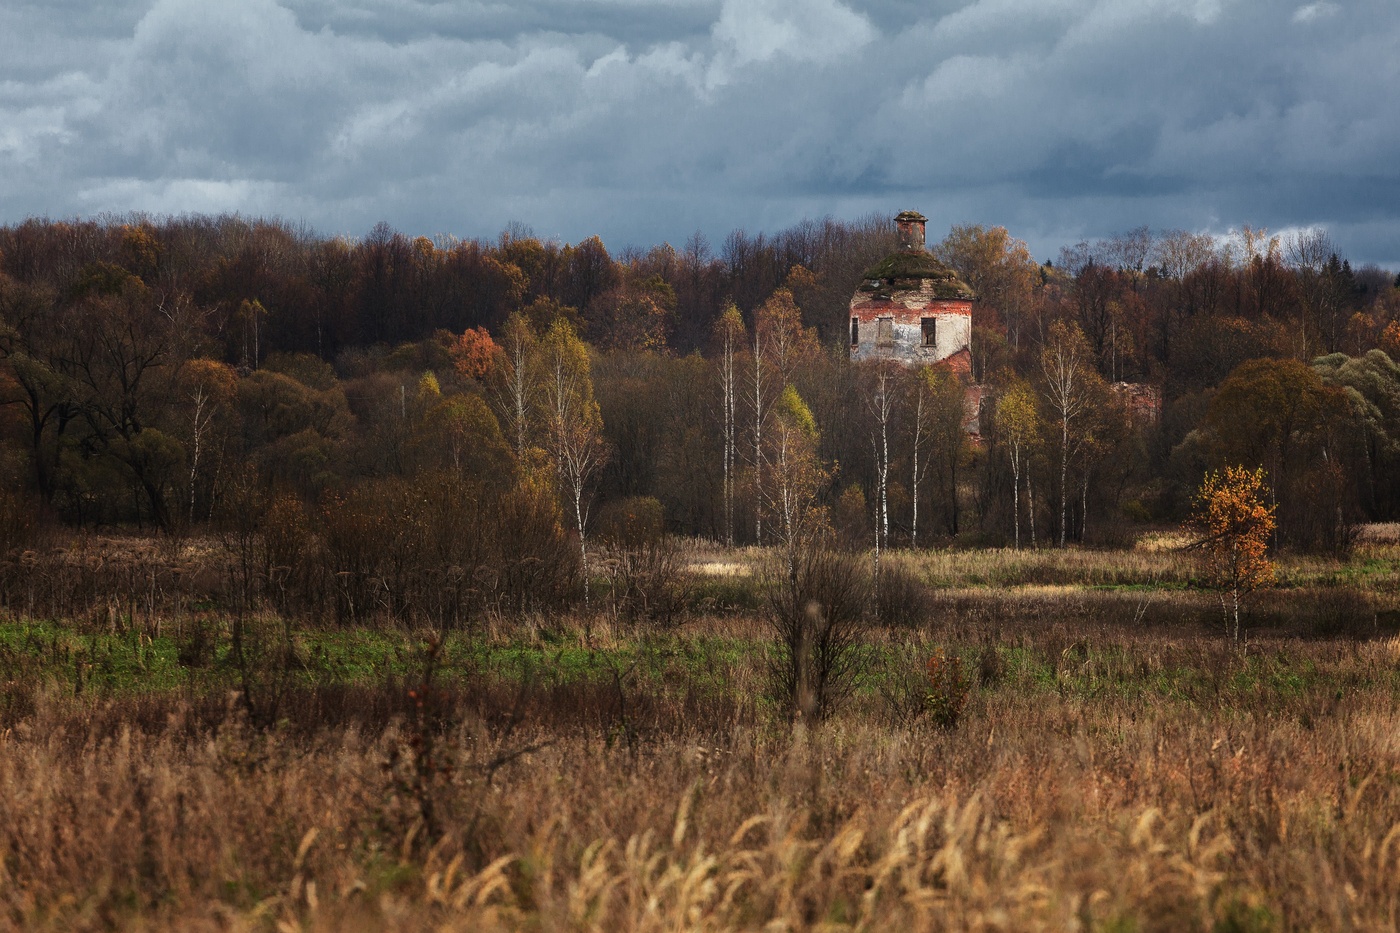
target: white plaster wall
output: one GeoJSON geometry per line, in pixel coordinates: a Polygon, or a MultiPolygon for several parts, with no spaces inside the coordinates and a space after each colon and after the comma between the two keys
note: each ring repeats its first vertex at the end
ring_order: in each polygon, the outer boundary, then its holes
{"type": "Polygon", "coordinates": [[[971,316],[964,314],[937,314],[937,333],[936,360],[945,359],[964,349],[970,348],[971,336],[971,316]]]}
{"type": "Polygon", "coordinates": [[[860,343],[850,349],[853,362],[893,357],[903,362],[933,363],[945,359],[970,346],[971,320],[969,315],[956,313],[933,314],[937,322],[936,345],[932,347],[922,346],[922,321],[916,318],[912,324],[896,320],[893,325],[894,341],[892,348],[880,347],[877,342],[878,324],[874,319],[862,321],[860,328],[860,343]]]}

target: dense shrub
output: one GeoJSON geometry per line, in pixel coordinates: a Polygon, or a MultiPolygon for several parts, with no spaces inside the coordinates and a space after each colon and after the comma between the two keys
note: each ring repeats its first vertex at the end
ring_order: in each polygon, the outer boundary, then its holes
{"type": "Polygon", "coordinates": [[[570,602],[577,589],[578,557],[561,524],[551,490],[528,482],[499,493],[446,473],[434,473],[409,481],[389,480],[366,483],[326,503],[320,511],[327,563],[325,572],[333,593],[335,618],[344,623],[387,617],[403,622],[427,622],[443,628],[461,627],[481,613],[526,613],[558,608],[570,602]]]}
{"type": "Polygon", "coordinates": [[[926,703],[933,721],[942,728],[956,727],[962,715],[969,691],[969,682],[963,671],[961,658],[937,650],[930,655],[925,664],[928,691],[926,703]]]}
{"type": "Polygon", "coordinates": [[[779,701],[802,719],[815,720],[825,717],[855,688],[860,669],[860,656],[869,622],[870,578],[865,560],[820,542],[795,550],[791,564],[779,560],[768,568],[765,581],[766,597],[764,617],[776,641],[771,667],[774,691],[779,701]]]}
{"type": "Polygon", "coordinates": [[[630,547],[612,547],[605,550],[599,565],[608,583],[607,602],[614,617],[631,621],[671,624],[685,610],[695,589],[694,575],[689,569],[680,545],[675,538],[660,537],[643,544],[630,547]]]}
{"type": "Polygon", "coordinates": [[[876,595],[876,615],[879,622],[885,625],[900,627],[914,627],[926,622],[932,612],[932,603],[929,587],[914,573],[906,567],[893,561],[887,561],[882,564],[876,595]]]}

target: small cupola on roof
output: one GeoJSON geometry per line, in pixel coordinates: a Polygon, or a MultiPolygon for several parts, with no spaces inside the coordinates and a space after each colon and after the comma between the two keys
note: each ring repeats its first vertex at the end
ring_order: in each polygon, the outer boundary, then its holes
{"type": "Polygon", "coordinates": [[[956,273],[926,250],[925,243],[926,217],[917,211],[905,210],[895,217],[897,249],[864,272],[860,290],[874,296],[889,297],[902,293],[926,291],[936,298],[971,300],[975,297],[971,289],[959,279],[956,273]]]}
{"type": "Polygon", "coordinates": [[[907,210],[897,215],[895,219],[899,249],[905,251],[923,251],[925,247],[925,235],[927,218],[917,211],[907,210]]]}

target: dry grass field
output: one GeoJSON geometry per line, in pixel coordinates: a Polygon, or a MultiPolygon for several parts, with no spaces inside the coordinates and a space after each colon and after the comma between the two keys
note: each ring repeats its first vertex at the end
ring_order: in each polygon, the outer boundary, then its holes
{"type": "Polygon", "coordinates": [[[758,555],[696,548],[693,610],[666,629],[613,619],[495,620],[427,650],[421,631],[297,628],[284,666],[267,665],[245,681],[233,667],[224,624],[188,593],[177,606],[76,612],[65,621],[36,620],[15,609],[0,627],[0,928],[52,930],[1396,930],[1400,914],[1400,547],[1388,538],[1364,542],[1348,564],[1298,558],[1282,566],[1283,586],[1258,598],[1242,645],[1225,638],[1213,597],[1192,587],[1191,564],[1169,547],[1113,552],[935,552],[895,556],[909,617],[871,630],[859,686],[832,717],[818,726],[796,724],[768,698],[767,633],[749,596],[758,555]],[[277,700],[273,717],[256,723],[239,697],[245,687],[277,700]],[[942,658],[958,675],[931,682],[928,658],[942,658]]]}

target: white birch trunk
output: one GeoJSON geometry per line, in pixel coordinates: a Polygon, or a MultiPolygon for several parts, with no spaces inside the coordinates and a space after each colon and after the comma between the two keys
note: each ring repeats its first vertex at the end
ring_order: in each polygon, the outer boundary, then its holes
{"type": "Polygon", "coordinates": [[[191,397],[194,407],[192,447],[189,475],[189,525],[193,526],[195,519],[196,493],[196,484],[202,449],[202,438],[207,421],[203,414],[208,398],[202,386],[199,386],[191,397]]]}
{"type": "Polygon", "coordinates": [[[1067,518],[1067,468],[1069,457],[1069,426],[1070,420],[1067,412],[1062,415],[1062,439],[1060,471],[1060,506],[1059,546],[1063,548],[1066,544],[1067,518]]]}
{"type": "Polygon", "coordinates": [[[754,420],[753,437],[753,479],[755,494],[755,542],[761,546],[763,542],[762,526],[763,510],[763,426],[765,411],[762,345],[762,340],[755,327],[753,362],[753,396],[752,400],[754,420]]]}
{"type": "Polygon", "coordinates": [[[920,488],[920,458],[922,439],[923,395],[922,380],[917,391],[915,417],[915,430],[912,457],[911,495],[912,499],[911,534],[911,549],[917,549],[918,520],[919,512],[918,504],[920,488]]]}
{"type": "Polygon", "coordinates": [[[721,367],[723,423],[723,516],[726,546],[733,548],[734,544],[734,495],[736,456],[736,412],[735,399],[736,379],[734,335],[726,329],[722,350],[721,367]]]}
{"type": "Polygon", "coordinates": [[[1028,504],[1028,513],[1031,542],[1031,546],[1034,550],[1038,545],[1036,531],[1035,512],[1032,477],[1030,470],[1027,470],[1026,484],[1028,504]]]}
{"type": "Polygon", "coordinates": [[[1020,444],[1014,440],[1011,445],[1013,476],[1013,513],[1014,545],[1016,549],[1020,550],[1019,521],[1020,458],[1020,444]]]}

